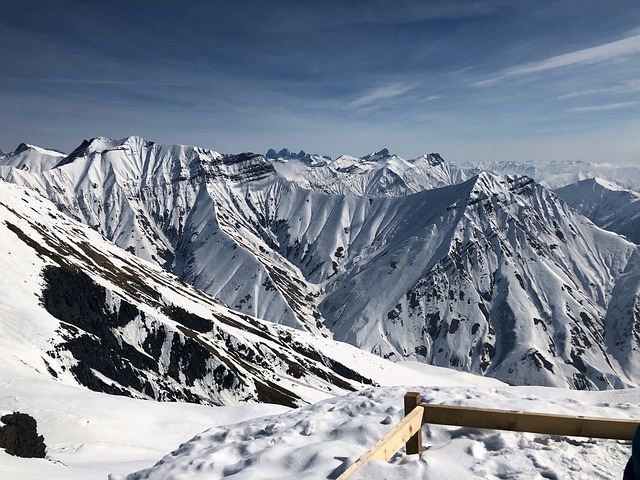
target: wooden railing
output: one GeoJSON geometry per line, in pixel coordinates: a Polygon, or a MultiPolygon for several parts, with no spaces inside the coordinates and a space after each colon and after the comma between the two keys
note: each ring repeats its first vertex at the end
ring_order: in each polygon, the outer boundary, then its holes
{"type": "Polygon", "coordinates": [[[640,421],[632,420],[595,418],[591,417],[558,415],[489,409],[421,403],[420,394],[416,392],[408,392],[404,398],[405,418],[353,464],[339,476],[337,480],[347,480],[371,460],[379,460],[388,461],[405,444],[407,454],[417,454],[423,451],[421,428],[424,423],[536,433],[544,434],[625,440],[631,440],[640,421]]]}

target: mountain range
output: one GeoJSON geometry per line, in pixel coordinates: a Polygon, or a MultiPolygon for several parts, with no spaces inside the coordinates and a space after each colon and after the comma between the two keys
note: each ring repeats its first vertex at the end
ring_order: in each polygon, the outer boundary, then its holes
{"type": "Polygon", "coordinates": [[[0,182],[0,238],[3,244],[0,311],[0,351],[2,382],[8,377],[45,379],[67,385],[80,385],[95,391],[136,398],[216,405],[230,405],[249,402],[274,403],[294,407],[373,385],[388,384],[388,379],[408,376],[402,367],[349,345],[248,316],[230,309],[217,300],[186,284],[168,272],[119,248],[88,227],[69,218],[48,200],[25,188],[0,182]]]}
{"type": "MultiPolygon", "coordinates": [[[[451,166],[437,153],[406,161],[384,149],[361,158],[343,156],[333,159],[273,151],[267,156],[249,153],[231,155],[197,147],[158,144],[136,137],[114,140],[100,137],[84,142],[68,156],[27,145],[0,159],[0,177],[51,200],[63,214],[85,224],[127,252],[153,263],[200,290],[227,304],[218,306],[237,322],[256,317],[285,327],[260,322],[269,336],[281,339],[270,358],[280,358],[290,343],[278,328],[292,327],[314,339],[333,338],[392,360],[414,360],[493,377],[512,384],[539,384],[584,389],[618,388],[638,385],[640,301],[640,257],[636,243],[600,228],[564,200],[565,192],[554,193],[527,176],[495,174],[482,169],[451,166]]],[[[207,391],[179,386],[156,388],[159,372],[143,374],[150,386],[142,382],[135,392],[171,391],[175,398],[220,398],[212,383],[207,391]]],[[[172,334],[186,343],[172,304],[155,301],[154,320],[136,320],[136,331],[155,331],[160,320],[173,326],[172,334]]],[[[358,377],[349,365],[342,365],[352,372],[336,381],[307,380],[320,389],[345,388],[373,380],[358,377]]],[[[110,319],[110,330],[127,329],[151,295],[135,303],[123,319],[110,319]]],[[[46,285],[87,284],[86,279],[45,275],[46,285]]],[[[259,398],[260,387],[254,383],[232,394],[237,398],[259,398]]],[[[155,358],[142,335],[133,348],[155,358]]],[[[92,336],[112,335],[85,325],[76,326],[92,336]]],[[[279,392],[291,404],[302,401],[299,393],[279,392]]],[[[273,389],[276,381],[259,377],[256,381],[273,389]]],[[[110,303],[98,307],[122,318],[110,303]]],[[[212,363],[205,377],[222,365],[229,369],[229,364],[212,363]]],[[[256,331],[247,320],[238,330],[256,331]]],[[[232,375],[237,382],[251,369],[232,375]]],[[[230,363],[243,365],[242,354],[230,363]]],[[[86,262],[75,269],[85,272],[86,262]]]]}

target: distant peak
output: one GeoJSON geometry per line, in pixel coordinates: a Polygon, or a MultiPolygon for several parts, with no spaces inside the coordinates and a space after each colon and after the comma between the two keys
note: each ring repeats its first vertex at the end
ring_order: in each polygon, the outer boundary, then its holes
{"type": "Polygon", "coordinates": [[[595,177],[591,179],[588,179],[593,183],[602,187],[606,188],[610,190],[624,190],[624,187],[614,182],[598,177],[595,177]]]}
{"type": "Polygon", "coordinates": [[[20,143],[16,149],[13,153],[13,155],[17,155],[25,152],[30,151],[55,157],[62,157],[66,156],[66,154],[57,150],[40,147],[33,145],[24,143],[20,143]]]}
{"type": "Polygon", "coordinates": [[[378,161],[386,159],[392,156],[387,148],[384,148],[379,151],[365,156],[362,159],[366,161],[378,161]]]}
{"type": "Polygon", "coordinates": [[[322,156],[318,154],[310,154],[301,149],[298,153],[291,152],[288,148],[284,148],[279,151],[277,151],[271,147],[264,156],[270,160],[277,160],[279,161],[284,160],[288,161],[291,160],[296,160],[313,167],[323,166],[329,163],[332,159],[328,156],[322,156]]]}

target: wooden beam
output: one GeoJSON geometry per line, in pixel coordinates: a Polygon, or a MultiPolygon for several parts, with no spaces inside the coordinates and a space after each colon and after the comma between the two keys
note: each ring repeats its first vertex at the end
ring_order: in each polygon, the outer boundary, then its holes
{"type": "MultiPolygon", "coordinates": [[[[406,454],[418,454],[423,451],[422,438],[422,431],[420,427],[411,438],[406,443],[406,454]]],[[[419,392],[406,392],[404,399],[404,410],[405,416],[409,415],[414,409],[421,405],[421,397],[419,392]]]]}
{"type": "Polygon", "coordinates": [[[344,480],[348,479],[362,468],[368,462],[372,460],[379,460],[388,461],[416,432],[421,430],[424,413],[424,407],[419,405],[412,410],[400,423],[390,431],[367,452],[363,455],[344,472],[339,476],[337,480],[344,480]]]}
{"type": "Polygon", "coordinates": [[[595,438],[603,438],[623,440],[631,440],[640,420],[607,419],[579,416],[570,416],[476,408],[472,407],[454,406],[431,404],[423,404],[424,410],[423,423],[516,431],[556,435],[577,436],[595,438]]]}

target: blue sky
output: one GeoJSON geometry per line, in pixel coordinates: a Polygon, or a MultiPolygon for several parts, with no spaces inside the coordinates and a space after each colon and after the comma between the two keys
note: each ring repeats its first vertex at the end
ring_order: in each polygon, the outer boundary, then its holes
{"type": "Polygon", "coordinates": [[[566,159],[640,164],[640,5],[637,0],[595,1],[358,1],[186,1],[0,0],[0,149],[11,152],[21,141],[71,152],[83,139],[101,135],[118,138],[136,134],[158,142],[198,145],[224,152],[257,151],[286,147],[335,156],[344,153],[359,156],[385,147],[407,159],[437,150],[448,161],[566,159]]]}

